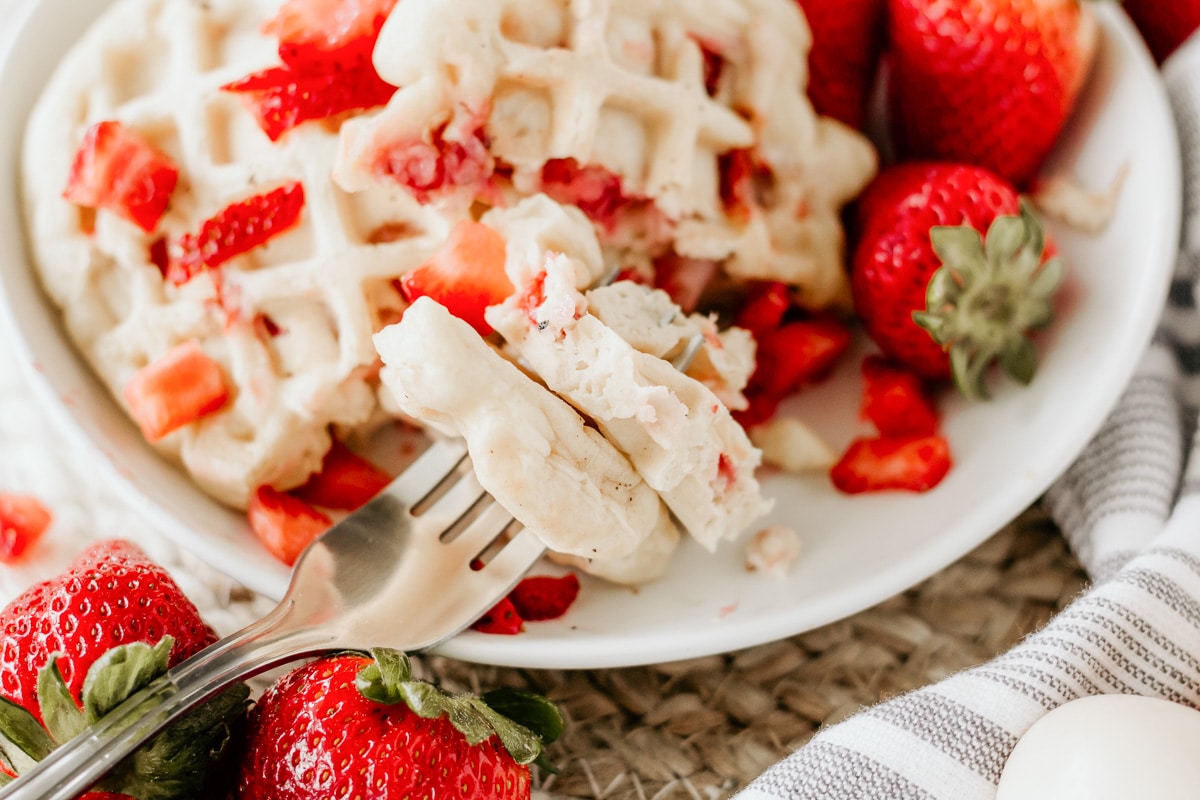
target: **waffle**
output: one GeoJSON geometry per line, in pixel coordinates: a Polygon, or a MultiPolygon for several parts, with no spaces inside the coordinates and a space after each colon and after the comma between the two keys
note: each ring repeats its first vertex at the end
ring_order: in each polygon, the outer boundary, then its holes
{"type": "Polygon", "coordinates": [[[62,308],[68,332],[117,398],[133,373],[184,340],[194,339],[221,364],[234,391],[228,408],[167,436],[158,447],[181,462],[202,488],[229,505],[242,508],[258,485],[295,486],[317,469],[330,445],[330,429],[361,426],[376,414],[372,334],[397,314],[403,302],[391,282],[437,250],[450,222],[403,191],[380,185],[352,195],[335,186],[330,176],[338,145],[336,131],[319,124],[303,124],[273,145],[223,84],[277,63],[274,40],[261,34],[260,27],[277,9],[272,0],[119,0],[62,62],[31,117],[25,142],[23,179],[32,247],[48,295],[62,308]],[[134,128],[178,163],[182,178],[158,231],[173,240],[230,203],[295,179],[303,183],[306,201],[299,226],[223,266],[221,294],[204,274],[177,288],[146,260],[150,238],[136,226],[102,210],[95,212],[94,233],[87,236],[81,210],[62,199],[72,157],[85,128],[97,120],[118,119],[134,128]]]}
{"type": "Polygon", "coordinates": [[[573,164],[593,184],[583,190],[612,265],[649,267],[655,257],[669,253],[721,262],[736,277],[782,280],[794,286],[802,303],[815,308],[846,301],[840,208],[873,177],[876,153],[862,135],[815,114],[804,92],[810,33],[792,0],[404,0],[385,24],[374,58],[381,77],[400,88],[383,112],[351,121],[344,127],[337,181],[351,191],[411,176],[414,152],[428,159],[428,149],[453,147],[456,161],[469,160],[470,167],[447,176],[435,199],[447,207],[461,207],[483,196],[526,196],[548,187],[547,165],[573,164]],[[746,174],[736,203],[722,187],[739,164],[746,174]],[[610,209],[604,192],[621,194],[620,209],[610,209]],[[619,178],[619,189],[604,182],[605,175],[619,178]]]}
{"type": "Polygon", "coordinates": [[[495,351],[467,324],[430,299],[421,297],[408,309],[400,323],[389,326],[374,337],[384,363],[380,378],[401,411],[465,440],[479,484],[555,552],[586,559],[616,560],[630,556],[647,539],[671,538],[672,520],[659,498],[620,451],[564,402],[495,351]]]}

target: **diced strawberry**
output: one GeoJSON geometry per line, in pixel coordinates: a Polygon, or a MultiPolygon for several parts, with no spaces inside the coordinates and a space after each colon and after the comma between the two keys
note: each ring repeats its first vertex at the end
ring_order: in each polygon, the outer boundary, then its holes
{"type": "Polygon", "coordinates": [[[331,526],[331,519],[302,500],[267,486],[261,486],[252,495],[247,512],[247,517],[251,530],[269,552],[286,565],[291,566],[307,546],[331,526]]]}
{"type": "Polygon", "coordinates": [[[484,317],[485,308],[503,301],[515,291],[505,272],[506,244],[501,234],[486,225],[468,219],[458,222],[440,250],[425,263],[404,275],[401,280],[401,287],[406,299],[411,303],[421,296],[427,296],[444,306],[454,315],[468,322],[483,336],[492,331],[484,317]]]}
{"type": "Polygon", "coordinates": [[[936,486],[949,471],[952,462],[948,440],[939,435],[931,436],[860,438],[853,441],[839,460],[831,469],[830,476],[835,487],[846,494],[894,490],[924,492],[936,486]]]}
{"type": "Polygon", "coordinates": [[[791,299],[789,287],[782,282],[768,281],[756,285],[752,288],[735,320],[735,325],[748,330],[759,340],[781,325],[785,315],[791,306],[791,299]]]}
{"type": "Polygon", "coordinates": [[[671,253],[654,260],[654,287],[664,290],[685,313],[692,313],[696,308],[705,290],[718,273],[719,265],[713,260],[684,257],[671,253]]]}
{"type": "Polygon", "coordinates": [[[447,124],[434,129],[427,139],[394,143],[382,149],[374,167],[375,173],[396,181],[409,190],[420,204],[429,204],[436,196],[464,188],[485,196],[495,169],[495,162],[488,148],[488,137],[481,124],[469,132],[456,138],[447,138],[447,124]]]}
{"type": "Polygon", "coordinates": [[[53,516],[43,503],[35,497],[28,495],[0,493],[0,563],[13,564],[18,562],[27,549],[39,539],[52,522],[53,516]]]}
{"type": "Polygon", "coordinates": [[[542,191],[559,203],[575,205],[591,220],[602,228],[610,232],[615,228],[618,211],[631,200],[624,192],[620,177],[603,167],[596,165],[581,166],[574,158],[549,159],[542,168],[542,191]]]}
{"type": "Polygon", "coordinates": [[[276,141],[287,131],[307,121],[326,119],[351,111],[370,108],[385,104],[397,89],[380,78],[369,60],[350,59],[333,67],[314,61],[297,65],[287,64],[268,68],[222,86],[225,91],[244,95],[244,105],[255,117],[260,127],[271,141],[276,141]]]}
{"type": "Polygon", "coordinates": [[[302,486],[292,491],[294,496],[312,505],[341,510],[354,510],[365,504],[386,487],[391,481],[390,475],[369,461],[357,455],[343,444],[335,441],[325,457],[320,472],[315,474],[302,486]]]}
{"type": "Polygon", "coordinates": [[[172,160],[152,145],[135,130],[117,121],[102,121],[91,126],[87,131],[74,157],[64,196],[70,202],[87,208],[103,208],[137,225],[147,233],[153,233],[165,211],[178,180],[178,168],[172,160]]]}
{"type": "Polygon", "coordinates": [[[519,616],[528,621],[537,621],[555,619],[563,616],[576,599],[580,589],[579,577],[572,572],[560,577],[546,576],[532,576],[522,579],[510,593],[509,597],[519,616]]]}
{"type": "Polygon", "coordinates": [[[506,635],[517,635],[523,630],[523,621],[512,601],[508,596],[502,599],[471,626],[472,629],[483,633],[506,635]]]}
{"type": "Polygon", "coordinates": [[[322,60],[347,60],[356,56],[368,61],[379,31],[398,0],[287,0],[272,19],[264,25],[264,33],[275,35],[279,41],[279,54],[284,63],[292,64],[322,60]]]}
{"type": "Polygon", "coordinates": [[[263,244],[294,226],[298,221],[305,202],[303,185],[297,180],[266,193],[233,203],[203,223],[198,234],[184,234],[176,246],[177,255],[170,260],[164,278],[177,285],[182,285],[204,269],[213,269],[233,258],[263,244]]]}
{"type": "Polygon", "coordinates": [[[172,432],[220,409],[227,401],[229,394],[220,365],[203,351],[197,341],[189,340],[173,348],[156,361],[140,369],[124,387],[123,396],[131,414],[148,442],[156,442],[172,432]]]}
{"type": "Polygon", "coordinates": [[[923,436],[936,433],[939,426],[939,418],[931,396],[920,377],[880,356],[872,355],[864,359],[862,366],[864,381],[862,407],[861,411],[863,418],[873,423],[881,435],[888,437],[923,436]]]}
{"type": "Polygon", "coordinates": [[[765,334],[758,342],[755,370],[750,380],[748,391],[762,393],[781,398],[795,391],[801,384],[813,381],[826,375],[849,346],[851,339],[850,331],[842,321],[831,316],[823,316],[789,322],[765,334]]]}

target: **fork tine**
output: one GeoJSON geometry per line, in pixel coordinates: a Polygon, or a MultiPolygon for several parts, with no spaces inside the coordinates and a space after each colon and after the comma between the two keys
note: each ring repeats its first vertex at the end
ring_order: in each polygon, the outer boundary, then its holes
{"type": "Polygon", "coordinates": [[[496,502],[489,500],[487,506],[445,545],[455,558],[466,562],[483,552],[514,520],[512,515],[496,502]]]}
{"type": "Polygon", "coordinates": [[[546,552],[546,545],[535,533],[524,528],[514,536],[486,563],[485,570],[498,571],[502,570],[511,572],[519,577],[546,552]]]}
{"type": "Polygon", "coordinates": [[[439,439],[429,447],[395,479],[386,491],[399,500],[405,507],[410,509],[426,497],[444,481],[467,455],[466,443],[459,439],[439,439]]]}

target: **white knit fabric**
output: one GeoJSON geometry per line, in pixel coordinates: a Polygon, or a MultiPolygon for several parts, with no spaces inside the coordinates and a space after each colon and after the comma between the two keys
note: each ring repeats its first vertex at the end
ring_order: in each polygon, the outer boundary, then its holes
{"type": "Polygon", "coordinates": [[[1021,735],[1039,718],[1067,701],[1104,692],[1155,696],[1200,708],[1200,451],[1196,437],[1200,392],[1200,149],[1200,38],[1195,37],[1163,67],[1179,130],[1184,166],[1184,226],[1174,279],[1161,324],[1133,379],[1097,436],[1046,495],[1047,507],[1094,582],[1091,588],[1036,633],[994,660],[865,710],[826,730],[771,768],[736,796],[736,800],[983,800],[994,798],[1002,769],[1021,735]]]}

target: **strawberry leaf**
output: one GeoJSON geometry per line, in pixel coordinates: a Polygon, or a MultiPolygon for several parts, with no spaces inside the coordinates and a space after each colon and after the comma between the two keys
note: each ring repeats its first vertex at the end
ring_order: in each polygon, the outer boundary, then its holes
{"type": "Polygon", "coordinates": [[[504,687],[483,694],[483,699],[490,708],[536,733],[544,743],[552,743],[561,736],[565,728],[565,723],[561,713],[557,706],[542,695],[504,687]]]}
{"type": "Polygon", "coordinates": [[[29,711],[6,698],[0,697],[0,757],[16,774],[22,774],[54,749],[55,744],[47,732],[29,711]]]}
{"type": "Polygon", "coordinates": [[[239,684],[210,700],[161,733],[119,765],[102,783],[103,788],[143,800],[178,800],[215,795],[208,791],[207,784],[228,769],[214,766],[221,763],[233,738],[234,725],[242,718],[248,705],[249,689],[245,684],[239,684]]]}
{"type": "Polygon", "coordinates": [[[37,696],[45,727],[56,742],[61,743],[66,742],[83,731],[87,724],[84,714],[71,695],[57,663],[59,655],[55,654],[38,673],[37,696]]]}
{"type": "Polygon", "coordinates": [[[111,649],[93,663],[84,682],[82,696],[84,709],[88,723],[92,725],[133,694],[167,671],[170,651],[174,643],[173,637],[167,635],[154,647],[141,642],[136,642],[111,649]]]}

